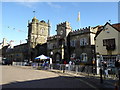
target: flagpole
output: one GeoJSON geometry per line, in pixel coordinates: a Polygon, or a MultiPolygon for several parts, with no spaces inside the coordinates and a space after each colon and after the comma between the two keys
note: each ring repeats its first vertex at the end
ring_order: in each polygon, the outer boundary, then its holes
{"type": "Polygon", "coordinates": [[[81,27],[81,21],[78,21],[78,29],[82,28],[81,27]]]}

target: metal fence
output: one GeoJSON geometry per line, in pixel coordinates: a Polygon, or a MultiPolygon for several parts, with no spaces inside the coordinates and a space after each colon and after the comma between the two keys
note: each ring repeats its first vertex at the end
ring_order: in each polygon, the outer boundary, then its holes
{"type": "MultiPolygon", "coordinates": [[[[81,65],[76,65],[62,64],[48,64],[45,66],[41,63],[32,63],[31,66],[35,69],[49,70],[53,69],[58,70],[62,70],[60,71],[66,72],[80,74],[89,75],[87,76],[92,75],[96,75],[97,67],[95,66],[81,65]]],[[[107,76],[110,78],[112,78],[117,79],[118,77],[118,68],[114,67],[109,67],[106,69],[108,74],[107,76]]],[[[14,62],[13,65],[16,65],[25,66],[24,62],[14,62]]],[[[103,71],[103,75],[106,76],[105,71],[104,69],[103,71]]]]}
{"type": "MultiPolygon", "coordinates": [[[[65,64],[67,65],[61,64],[53,64],[52,67],[53,69],[62,70],[65,72],[75,73],[78,74],[82,74],[90,76],[91,75],[97,75],[97,71],[96,73],[98,67],[99,69],[100,67],[93,66],[83,65],[73,65],[65,64]]],[[[104,77],[110,77],[108,78],[118,79],[118,68],[114,67],[107,67],[105,71],[102,67],[102,71],[104,72],[102,72],[104,77]]]]}
{"type": "Polygon", "coordinates": [[[67,65],[61,64],[53,64],[53,69],[62,70],[64,69],[64,65],[65,67],[65,71],[68,72],[74,72],[78,73],[81,72],[89,74],[95,74],[96,73],[95,66],[91,66],[79,65],[73,65],[65,64],[67,65]]]}

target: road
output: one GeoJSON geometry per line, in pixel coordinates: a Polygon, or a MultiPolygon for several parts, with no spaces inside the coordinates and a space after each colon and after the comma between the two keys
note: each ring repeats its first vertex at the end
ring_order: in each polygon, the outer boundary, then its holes
{"type": "Polygon", "coordinates": [[[55,73],[47,71],[39,70],[35,70],[28,68],[17,67],[15,66],[0,66],[1,67],[2,67],[2,82],[0,82],[0,85],[2,85],[2,88],[80,88],[88,90],[88,89],[95,90],[100,90],[97,88],[100,88],[104,86],[107,88],[110,88],[111,85],[108,85],[107,87],[103,84],[101,85],[98,81],[98,79],[89,78],[89,79],[85,77],[75,77],[65,74],[59,73],[55,73]]]}

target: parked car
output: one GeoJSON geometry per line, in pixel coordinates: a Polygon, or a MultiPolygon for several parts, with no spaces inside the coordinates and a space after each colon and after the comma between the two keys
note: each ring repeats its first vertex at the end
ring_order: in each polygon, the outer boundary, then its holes
{"type": "Polygon", "coordinates": [[[114,66],[108,66],[107,69],[109,74],[114,74],[116,69],[116,67],[114,66]]]}
{"type": "Polygon", "coordinates": [[[12,60],[6,59],[8,58],[3,58],[2,61],[2,65],[12,65],[12,60]]]}
{"type": "Polygon", "coordinates": [[[24,62],[24,66],[30,66],[31,64],[32,63],[26,62],[24,62]]]}

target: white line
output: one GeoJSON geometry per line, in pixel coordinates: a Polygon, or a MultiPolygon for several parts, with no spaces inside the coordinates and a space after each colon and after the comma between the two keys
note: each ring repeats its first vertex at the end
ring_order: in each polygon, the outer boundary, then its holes
{"type": "MultiPolygon", "coordinates": [[[[98,88],[87,82],[77,78],[75,78],[75,79],[80,81],[84,83],[93,88],[96,90],[100,90],[98,88]]],[[[75,77],[77,77],[68,73],[67,74],[71,76],[75,77]]],[[[66,73],[65,72],[65,74],[66,74],[66,73]]]]}
{"type": "Polygon", "coordinates": [[[89,83],[80,79],[76,79],[79,80],[84,83],[95,89],[95,90],[99,90],[100,89],[96,89],[98,88],[89,83]]]}

